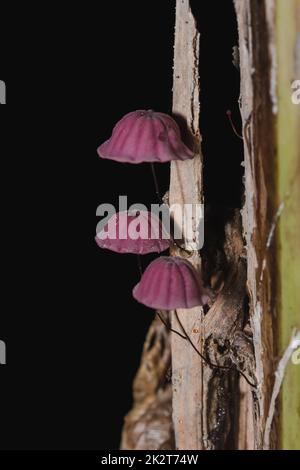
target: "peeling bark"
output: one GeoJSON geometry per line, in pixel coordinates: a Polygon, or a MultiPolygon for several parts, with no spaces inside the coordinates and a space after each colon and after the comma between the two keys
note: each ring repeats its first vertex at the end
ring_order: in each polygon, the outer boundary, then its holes
{"type": "MultiPolygon", "coordinates": [[[[176,311],[184,327],[197,349],[215,366],[209,365],[198,356],[187,341],[172,335],[173,404],[173,417],[176,447],[180,449],[202,449],[206,450],[234,448],[237,442],[238,388],[238,368],[253,381],[253,358],[252,341],[243,331],[245,325],[244,310],[244,302],[246,291],[246,264],[239,213],[233,211],[225,227],[224,244],[220,247],[224,262],[221,272],[224,276],[223,287],[215,295],[214,303],[205,315],[201,307],[176,311]]],[[[184,124],[195,145],[196,155],[194,161],[172,162],[169,198],[170,205],[198,204],[202,202],[202,158],[200,149],[198,64],[199,44],[199,37],[188,1],[177,0],[174,63],[173,112],[184,124]]],[[[194,250],[188,258],[201,274],[201,259],[198,251],[194,250]]],[[[177,256],[188,256],[176,247],[172,253],[177,256]]],[[[176,316],[172,315],[172,325],[175,330],[180,327],[177,323],[176,316]]],[[[205,268],[207,277],[212,277],[214,273],[209,276],[207,264],[205,268]]],[[[210,241],[210,255],[215,250],[210,241]]],[[[214,265],[216,258],[209,260],[214,265]]],[[[186,250],[192,248],[185,245],[186,250]]]]}
{"type": "Polygon", "coordinates": [[[126,415],[122,436],[121,449],[126,450],[169,450],[174,449],[174,439],[171,413],[172,407],[171,401],[172,397],[172,392],[171,383],[168,379],[168,374],[171,364],[169,334],[164,325],[156,318],[153,322],[150,328],[145,341],[140,367],[136,375],[133,386],[133,394],[134,402],[132,410],[126,415]]]}
{"type": "Polygon", "coordinates": [[[274,374],[274,361],[276,354],[274,331],[275,317],[276,279],[274,258],[274,243],[268,247],[269,234],[273,223],[277,204],[275,182],[276,171],[275,146],[275,122],[274,115],[277,111],[276,84],[276,63],[274,37],[274,0],[255,2],[248,0],[235,0],[238,21],[241,77],[241,110],[244,132],[245,177],[245,205],[243,211],[243,223],[247,252],[247,283],[250,301],[250,321],[253,338],[255,358],[255,375],[258,387],[246,401],[254,411],[253,416],[248,415],[245,425],[253,426],[255,439],[254,448],[262,449],[265,424],[274,374]]]}
{"type": "MultiPolygon", "coordinates": [[[[185,130],[185,137],[195,149],[196,153],[194,160],[184,161],[175,161],[171,163],[171,172],[169,196],[170,205],[177,204],[182,207],[186,204],[198,204],[202,202],[202,164],[200,152],[199,111],[199,93],[198,70],[199,48],[199,35],[194,18],[192,14],[188,0],[177,0],[176,7],[175,41],[174,52],[173,113],[181,124],[181,128],[185,130]]],[[[173,409],[173,419],[176,445],[177,449],[201,449],[205,448],[203,429],[204,424],[203,419],[202,399],[203,393],[203,364],[201,359],[194,351],[189,343],[173,334],[171,339],[172,357],[173,409]]],[[[201,350],[201,346],[203,311],[201,307],[196,307],[188,310],[178,310],[177,313],[185,329],[196,346],[201,350]]],[[[189,259],[198,271],[202,263],[197,251],[193,251],[189,259]]],[[[172,326],[175,330],[179,328],[174,314],[172,314],[172,326]]],[[[177,219],[174,213],[174,223],[182,227],[182,221],[177,219]]],[[[172,253],[177,256],[182,255],[176,247],[172,253]]],[[[196,228],[193,227],[195,237],[197,238],[196,228]]]]}
{"type": "Polygon", "coordinates": [[[267,416],[265,429],[264,434],[264,441],[263,445],[264,449],[269,449],[270,445],[270,438],[273,420],[275,415],[276,407],[276,403],[284,377],[287,367],[289,361],[294,351],[298,349],[300,345],[300,331],[298,331],[293,333],[292,337],[289,344],[284,353],[279,363],[275,372],[275,380],[272,392],[268,414],[267,416]]]}
{"type": "MultiPolygon", "coordinates": [[[[238,23],[241,82],[240,108],[243,124],[245,180],[245,203],[241,214],[235,208],[219,215],[215,207],[207,208],[205,223],[209,239],[201,253],[189,242],[184,247],[191,255],[175,246],[170,255],[186,257],[204,277],[206,287],[210,288],[212,299],[208,311],[200,307],[176,312],[195,346],[208,361],[202,360],[187,341],[172,333],[170,339],[163,326],[154,321],[146,340],[141,366],[134,384],[134,407],[126,418],[122,442],[123,449],[186,449],[201,450],[226,449],[278,449],[279,435],[277,400],[292,347],[285,343],[281,349],[288,351],[278,365],[278,317],[287,326],[281,336],[285,338],[292,324],[299,328],[299,314],[292,310],[291,298],[297,289],[299,250],[299,222],[295,222],[298,209],[294,193],[299,193],[299,128],[299,111],[292,110],[288,86],[293,74],[287,76],[283,71],[283,35],[287,25],[278,28],[275,18],[279,13],[278,0],[234,0],[238,23]],[[286,109],[292,117],[291,132],[284,124],[286,109]],[[222,231],[216,233],[215,222],[209,227],[210,220],[216,221],[222,217],[222,231]],[[172,384],[166,383],[165,375],[172,361],[172,384]],[[279,294],[278,272],[286,291],[279,294]],[[284,251],[278,250],[278,226],[284,251]],[[278,91],[280,76],[284,87],[281,97],[278,91]],[[281,51],[278,55],[278,29],[281,34],[281,51]],[[287,258],[292,266],[292,279],[286,266],[287,258]],[[287,136],[291,136],[291,148],[285,149],[287,136]],[[278,179],[277,168],[286,170],[278,179]],[[295,289],[289,292],[286,278],[295,289]],[[282,319],[283,311],[290,316],[282,319]],[[285,158],[289,159],[289,164],[285,166],[285,158]],[[291,250],[295,260],[288,255],[291,250]]],[[[174,57],[173,112],[181,127],[185,141],[195,149],[195,159],[183,162],[172,162],[169,198],[169,204],[203,203],[201,136],[199,125],[199,79],[198,74],[199,36],[188,0],[177,0],[174,57]]],[[[300,400],[293,398],[293,410],[284,402],[286,428],[293,420],[293,431],[286,434],[285,442],[295,449],[300,417],[296,408],[300,400]]],[[[299,23],[288,42],[295,45],[293,70],[299,72],[299,23]]],[[[299,380],[290,373],[288,384],[293,393],[299,380]]],[[[174,330],[181,330],[173,311],[170,317],[174,330]]],[[[293,0],[291,10],[300,13],[300,2],[293,0]]],[[[198,236],[193,224],[194,236],[198,236]]]]}

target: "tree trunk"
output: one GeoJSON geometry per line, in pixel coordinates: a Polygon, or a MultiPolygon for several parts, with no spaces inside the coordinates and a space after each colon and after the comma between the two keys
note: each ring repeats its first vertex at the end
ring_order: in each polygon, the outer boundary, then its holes
{"type": "MultiPolygon", "coordinates": [[[[179,330],[176,312],[194,344],[211,365],[201,359],[188,342],[174,334],[170,337],[156,321],[152,326],[146,341],[141,366],[134,384],[135,405],[125,421],[122,447],[128,449],[262,449],[298,449],[300,441],[300,369],[295,358],[300,344],[300,220],[298,207],[300,198],[300,105],[292,102],[292,82],[300,78],[300,0],[234,0],[238,25],[241,80],[240,108],[243,124],[245,180],[245,202],[242,212],[234,208],[219,216],[213,207],[214,217],[223,220],[222,235],[210,228],[210,213],[206,215],[206,238],[201,260],[198,249],[188,244],[189,254],[175,246],[170,255],[187,257],[200,272],[202,264],[206,281],[212,292],[212,301],[207,313],[200,307],[171,313],[172,327],[179,330]],[[164,377],[172,362],[172,384],[164,377]],[[149,356],[155,380],[146,377],[149,372],[149,356]],[[161,347],[162,334],[164,338],[163,353],[161,347]]],[[[176,0],[176,15],[174,63],[173,112],[188,143],[196,149],[195,160],[171,163],[169,204],[201,203],[204,199],[202,173],[198,63],[201,52],[199,36],[188,0],[176,0]]],[[[198,235],[192,221],[189,221],[196,239],[198,235]]]]}
{"type": "Polygon", "coordinates": [[[299,372],[291,368],[282,388],[288,392],[278,417],[278,403],[272,400],[278,361],[283,349],[287,348],[292,334],[292,327],[300,326],[299,289],[299,242],[300,238],[299,213],[296,209],[296,200],[299,204],[300,153],[299,128],[299,107],[291,103],[291,82],[296,76],[297,47],[299,47],[300,21],[300,4],[298,0],[286,2],[279,0],[252,1],[248,0],[235,0],[239,29],[241,81],[241,111],[244,128],[245,182],[246,201],[243,213],[243,222],[247,251],[247,283],[250,300],[250,318],[254,345],[256,366],[255,371],[258,387],[254,394],[247,400],[254,412],[253,417],[249,416],[245,423],[254,426],[254,448],[278,448],[280,441],[283,448],[294,448],[299,438],[300,421],[299,410],[299,372]]]}
{"type": "MultiPolygon", "coordinates": [[[[176,13],[174,59],[173,88],[173,112],[189,140],[196,150],[195,158],[184,162],[178,161],[171,162],[171,173],[169,197],[169,205],[177,204],[182,208],[182,212],[174,213],[174,225],[182,226],[181,216],[184,211],[184,204],[200,204],[202,200],[202,161],[200,151],[199,113],[199,89],[198,70],[199,48],[199,36],[188,0],[176,1],[176,13]]],[[[172,355],[173,414],[176,448],[183,449],[203,449],[203,423],[201,406],[203,390],[203,366],[202,361],[188,342],[176,335],[172,335],[171,347],[172,355]]],[[[177,313],[185,329],[194,343],[202,352],[201,327],[203,319],[203,311],[200,306],[189,310],[178,310],[177,313]]],[[[201,261],[198,252],[194,251],[190,260],[196,268],[200,271],[201,261]]],[[[175,314],[172,312],[172,328],[180,330],[175,314]]],[[[172,255],[181,256],[181,250],[175,247],[172,255]]],[[[194,227],[194,236],[198,237],[194,227]]],[[[185,243],[184,248],[188,248],[185,243]]]]}

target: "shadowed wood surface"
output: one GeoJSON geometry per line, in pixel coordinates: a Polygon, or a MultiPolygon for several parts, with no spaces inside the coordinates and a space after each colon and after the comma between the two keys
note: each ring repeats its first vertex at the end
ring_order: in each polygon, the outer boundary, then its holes
{"type": "Polygon", "coordinates": [[[145,341],[140,366],[133,383],[133,395],[134,403],[132,409],[125,418],[124,426],[122,436],[121,449],[126,450],[169,450],[174,449],[174,441],[172,419],[172,405],[171,401],[172,393],[172,389],[169,375],[169,371],[171,364],[169,333],[159,319],[155,318],[150,328],[145,341]]]}

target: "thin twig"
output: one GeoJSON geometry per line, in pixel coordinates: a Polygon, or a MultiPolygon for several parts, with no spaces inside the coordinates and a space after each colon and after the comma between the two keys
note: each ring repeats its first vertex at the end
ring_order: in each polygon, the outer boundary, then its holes
{"type": "Polygon", "coordinates": [[[275,373],[275,379],[272,393],[270,403],[268,414],[265,427],[263,448],[265,450],[269,449],[270,445],[270,437],[272,424],[275,412],[276,400],[279,394],[280,390],[284,377],[287,365],[293,353],[300,345],[300,330],[296,331],[294,330],[291,337],[290,342],[278,364],[277,369],[275,373]]]}
{"type": "MultiPolygon", "coordinates": [[[[213,368],[221,369],[226,370],[232,370],[234,366],[222,366],[213,363],[199,351],[187,333],[178,315],[177,310],[174,310],[176,319],[186,338],[192,347],[195,351],[207,364],[213,368]]],[[[246,376],[243,372],[238,369],[236,370],[242,375],[249,385],[255,388],[256,388],[256,384],[252,383],[246,376]]]]}
{"type": "Polygon", "coordinates": [[[267,253],[272,244],[272,243],[277,225],[282,213],[286,206],[288,201],[291,196],[294,189],[294,186],[297,180],[295,175],[290,185],[290,190],[286,192],[286,193],[277,210],[273,218],[273,220],[269,231],[265,248],[265,255],[262,264],[260,279],[260,283],[262,282],[263,278],[264,271],[266,267],[267,261],[267,253]]]}
{"type": "Polygon", "coordinates": [[[159,204],[161,205],[163,202],[161,198],[158,181],[155,169],[154,163],[152,161],[150,164],[153,177],[155,189],[156,194],[159,204]]]}
{"type": "Polygon", "coordinates": [[[137,255],[137,260],[138,268],[140,276],[141,278],[143,274],[143,269],[141,257],[138,253],[137,255]]]}
{"type": "Polygon", "coordinates": [[[276,227],[279,219],[285,207],[285,198],[281,203],[273,219],[267,239],[266,245],[265,248],[265,254],[263,259],[262,264],[260,279],[260,284],[263,280],[263,275],[266,267],[267,259],[267,253],[271,245],[273,240],[276,227]]]}
{"type": "Polygon", "coordinates": [[[183,335],[176,330],[175,330],[168,325],[168,324],[163,318],[159,312],[160,311],[156,311],[157,316],[158,316],[161,321],[165,326],[168,330],[176,334],[182,338],[186,340],[187,338],[187,337],[183,335]]]}
{"type": "Polygon", "coordinates": [[[227,113],[228,118],[234,133],[235,133],[236,136],[242,140],[243,140],[243,136],[239,134],[235,127],[234,123],[233,123],[231,110],[227,110],[226,115],[227,113]]]}

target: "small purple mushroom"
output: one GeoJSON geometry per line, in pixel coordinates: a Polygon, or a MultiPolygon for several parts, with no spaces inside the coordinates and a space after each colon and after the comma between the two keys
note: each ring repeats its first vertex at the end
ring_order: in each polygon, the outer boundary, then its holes
{"type": "Polygon", "coordinates": [[[122,211],[113,215],[101,231],[97,235],[95,239],[99,247],[108,249],[120,253],[145,254],[155,252],[159,253],[166,250],[170,247],[170,243],[168,235],[163,226],[159,218],[153,213],[146,211],[140,211],[134,215],[126,211],[122,211]]]}
{"type": "Polygon", "coordinates": [[[110,159],[122,162],[126,162],[135,164],[143,162],[168,162],[172,160],[184,160],[194,158],[194,153],[182,142],[178,125],[171,117],[163,113],[155,112],[152,110],[138,110],[127,114],[114,126],[111,138],[98,147],[98,152],[99,156],[105,159],[110,159]]]}
{"type": "Polygon", "coordinates": [[[203,305],[207,303],[209,299],[208,295],[202,284],[199,274],[190,262],[180,257],[170,257],[162,256],[154,261],[147,267],[140,281],[133,289],[133,297],[139,302],[154,309],[169,310],[173,310],[179,308],[190,308],[203,305]]]}

